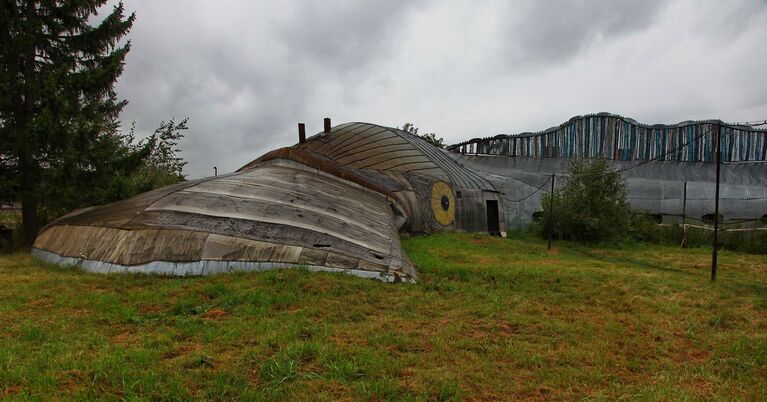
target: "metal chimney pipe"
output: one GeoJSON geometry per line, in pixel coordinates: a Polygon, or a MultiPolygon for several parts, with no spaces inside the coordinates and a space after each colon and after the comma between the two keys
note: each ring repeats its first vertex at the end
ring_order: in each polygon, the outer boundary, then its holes
{"type": "Polygon", "coordinates": [[[302,144],[306,142],[306,137],[305,124],[303,123],[298,123],[298,127],[299,143],[302,144]]]}
{"type": "Polygon", "coordinates": [[[327,135],[328,134],[331,132],[331,119],[329,118],[324,118],[324,131],[327,135]]]}

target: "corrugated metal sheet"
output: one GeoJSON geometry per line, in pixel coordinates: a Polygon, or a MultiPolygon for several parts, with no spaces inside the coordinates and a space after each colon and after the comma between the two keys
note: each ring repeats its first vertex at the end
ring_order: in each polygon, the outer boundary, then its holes
{"type": "Polygon", "coordinates": [[[607,113],[600,113],[595,115],[577,116],[559,126],[537,133],[525,133],[472,139],[449,147],[455,153],[501,155],[514,157],[603,158],[614,160],[653,160],[694,162],[715,160],[715,154],[717,130],[722,134],[722,161],[767,161],[767,131],[746,126],[725,125],[720,121],[683,122],[675,125],[648,125],[638,123],[632,119],[607,113]]]}
{"type": "MultiPolygon", "coordinates": [[[[666,215],[681,215],[682,211],[684,183],[687,182],[687,216],[699,219],[714,211],[715,164],[700,162],[695,163],[666,161],[648,163],[623,172],[629,190],[628,199],[634,211],[666,215]]],[[[506,212],[509,227],[522,227],[531,222],[533,213],[539,209],[542,195],[549,191],[549,185],[545,184],[552,174],[557,175],[557,185],[561,184],[567,175],[567,160],[559,158],[538,158],[466,155],[450,153],[459,162],[484,174],[500,192],[506,212]]],[[[758,219],[767,214],[767,166],[759,163],[722,164],[720,198],[720,210],[725,220],[746,219],[758,219]]],[[[636,166],[638,162],[614,161],[616,169],[625,169],[636,166]]]]}
{"type": "Polygon", "coordinates": [[[330,134],[321,133],[309,138],[306,143],[298,146],[331,159],[347,167],[358,169],[399,171],[422,174],[443,179],[451,183],[457,188],[494,191],[493,186],[478,173],[462,166],[448,155],[446,151],[433,146],[419,137],[400,130],[367,123],[347,123],[333,128],[330,134]]]}

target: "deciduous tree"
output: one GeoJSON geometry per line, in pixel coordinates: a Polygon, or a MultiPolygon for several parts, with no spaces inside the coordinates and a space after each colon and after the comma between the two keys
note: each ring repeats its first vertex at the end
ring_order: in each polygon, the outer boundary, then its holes
{"type": "Polygon", "coordinates": [[[434,132],[430,133],[418,134],[419,129],[412,124],[414,123],[406,122],[401,129],[402,130],[411,134],[419,137],[423,139],[429,143],[439,148],[444,148],[443,138],[438,138],[434,132]]]}
{"type": "Polygon", "coordinates": [[[548,232],[548,225],[553,224],[554,233],[561,238],[590,242],[615,241],[625,237],[628,233],[631,216],[630,207],[627,201],[627,187],[621,173],[616,170],[610,162],[604,159],[587,160],[579,159],[570,159],[568,171],[569,176],[559,179],[564,181],[564,185],[554,191],[554,211],[553,216],[550,208],[551,194],[543,194],[541,205],[543,210],[541,227],[544,237],[548,232]]]}

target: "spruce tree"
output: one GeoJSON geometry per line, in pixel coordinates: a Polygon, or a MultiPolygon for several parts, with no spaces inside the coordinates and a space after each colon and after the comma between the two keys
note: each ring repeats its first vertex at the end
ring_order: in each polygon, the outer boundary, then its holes
{"type": "Polygon", "coordinates": [[[0,185],[4,187],[6,197],[14,197],[21,201],[24,243],[31,246],[39,229],[40,206],[55,205],[57,201],[83,197],[85,186],[103,186],[105,178],[110,178],[130,165],[138,166],[149,151],[148,146],[136,153],[123,146],[124,142],[118,131],[118,115],[127,102],[118,99],[113,86],[122,72],[125,58],[130,48],[130,43],[119,43],[133,25],[135,14],[125,16],[123,4],[119,3],[102,19],[99,12],[107,0],[0,0],[0,128],[0,185]],[[93,20],[101,21],[91,26],[93,20]]]}

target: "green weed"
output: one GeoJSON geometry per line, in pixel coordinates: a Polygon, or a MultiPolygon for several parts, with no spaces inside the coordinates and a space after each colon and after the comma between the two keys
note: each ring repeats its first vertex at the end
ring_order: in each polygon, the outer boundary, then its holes
{"type": "Polygon", "coordinates": [[[237,399],[256,400],[510,400],[634,399],[669,400],[760,400],[767,392],[767,257],[721,251],[718,281],[709,282],[709,249],[631,244],[592,246],[556,241],[554,249],[525,233],[508,239],[479,234],[443,234],[408,239],[403,244],[419,272],[419,284],[386,284],[340,274],[294,270],[227,274],[197,278],[172,278],[143,275],[99,275],[43,264],[23,254],[0,256],[0,399],[215,400],[237,399]]]}

